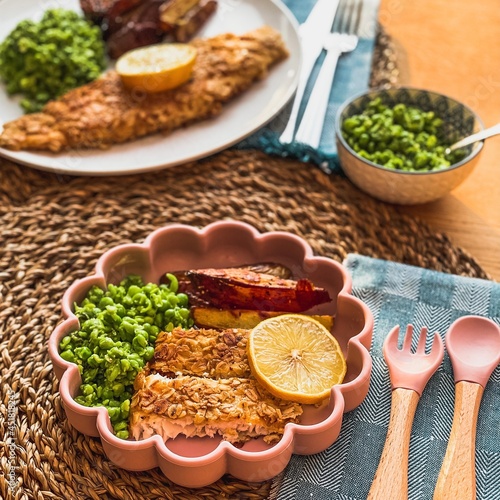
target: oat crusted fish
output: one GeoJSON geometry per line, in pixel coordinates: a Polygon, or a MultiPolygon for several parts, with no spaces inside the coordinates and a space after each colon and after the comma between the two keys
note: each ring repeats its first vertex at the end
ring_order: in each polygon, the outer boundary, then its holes
{"type": "Polygon", "coordinates": [[[175,437],[180,434],[188,436],[210,437],[219,436],[232,443],[241,443],[262,435],[265,442],[272,443],[280,440],[287,422],[295,422],[303,411],[299,404],[278,399],[271,395],[254,380],[233,377],[225,379],[213,379],[201,377],[181,376],[172,379],[156,374],[146,376],[141,371],[136,381],[136,392],[132,399],[130,425],[131,435],[137,440],[144,439],[153,435],[160,435],[165,440],[175,437]]]}
{"type": "Polygon", "coordinates": [[[170,332],[163,332],[158,335],[155,346],[155,354],[136,378],[130,412],[130,433],[136,439],[144,439],[156,433],[166,440],[181,434],[191,437],[219,436],[233,443],[242,443],[254,437],[262,436],[266,442],[273,443],[281,438],[286,423],[297,421],[302,412],[301,405],[276,398],[252,378],[246,351],[249,331],[241,329],[189,329],[176,328],[170,332]]]}
{"type": "Polygon", "coordinates": [[[198,53],[191,80],[178,88],[155,94],[125,89],[117,73],[111,70],[95,81],[73,90],[56,100],[49,102],[41,112],[27,115],[6,124],[0,138],[0,147],[16,150],[48,150],[56,152],[72,149],[105,148],[159,132],[167,133],[190,123],[218,115],[222,110],[223,104],[250,87],[254,81],[264,78],[273,64],[287,57],[288,53],[280,34],[267,25],[244,35],[223,34],[208,39],[192,41],[198,53]]]}
{"type": "Polygon", "coordinates": [[[238,329],[226,329],[221,331],[213,329],[196,329],[184,330],[180,328],[176,328],[170,332],[163,332],[158,335],[155,346],[155,352],[153,357],[147,364],[144,371],[148,374],[155,373],[172,377],[179,374],[199,376],[217,379],[221,378],[238,377],[249,378],[250,372],[246,351],[248,336],[248,330],[238,329]]]}

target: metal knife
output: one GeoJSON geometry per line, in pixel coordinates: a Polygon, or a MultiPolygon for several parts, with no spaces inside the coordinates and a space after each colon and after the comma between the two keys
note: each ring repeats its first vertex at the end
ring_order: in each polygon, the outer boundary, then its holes
{"type": "Polygon", "coordinates": [[[317,59],[321,53],[326,35],[330,33],[339,2],[339,0],[318,0],[311,11],[305,22],[299,26],[299,32],[301,40],[302,54],[302,62],[297,89],[288,123],[280,138],[280,143],[291,143],[294,137],[294,133],[301,102],[311,73],[317,59]]]}

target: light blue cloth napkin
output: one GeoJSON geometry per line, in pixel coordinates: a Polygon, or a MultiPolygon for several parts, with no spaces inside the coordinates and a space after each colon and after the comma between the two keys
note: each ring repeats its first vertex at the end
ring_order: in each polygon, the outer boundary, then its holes
{"type": "MultiPolygon", "coordinates": [[[[500,284],[489,281],[446,274],[406,265],[350,254],[345,263],[353,278],[353,294],[365,302],[374,313],[375,325],[371,350],[373,368],[369,393],[361,405],[344,416],[340,435],[336,442],[325,451],[313,456],[294,456],[285,471],[274,480],[271,491],[271,500],[366,500],[381,455],[388,427],[391,402],[391,392],[388,371],[382,352],[382,344],[389,331],[398,323],[404,330],[409,322],[419,329],[425,324],[433,334],[436,330],[443,336],[453,321],[462,316],[472,314],[488,317],[500,325],[500,284]]],[[[417,408],[411,434],[409,464],[409,500],[431,500],[448,441],[454,410],[454,381],[450,359],[445,352],[445,360],[426,386],[417,408]]],[[[497,367],[485,388],[479,412],[476,445],[476,479],[478,500],[500,500],[500,367],[497,367]]]]}
{"type": "MultiPolygon", "coordinates": [[[[368,89],[371,70],[373,51],[375,43],[379,0],[363,0],[363,8],[362,23],[360,27],[360,39],[357,47],[353,52],[342,55],[339,60],[332,88],[320,145],[317,150],[296,142],[284,145],[279,142],[279,137],[286,125],[291,108],[291,104],[285,108],[282,112],[265,127],[234,147],[241,149],[259,149],[269,154],[295,158],[304,161],[311,161],[319,166],[328,173],[334,172],[341,173],[337,158],[334,131],[336,113],[340,105],[350,97],[368,89]]],[[[284,0],[284,2],[296,17],[300,24],[305,21],[316,0],[284,0]]],[[[298,125],[324,56],[324,52],[318,60],[312,74],[305,92],[299,116],[298,125]]]]}

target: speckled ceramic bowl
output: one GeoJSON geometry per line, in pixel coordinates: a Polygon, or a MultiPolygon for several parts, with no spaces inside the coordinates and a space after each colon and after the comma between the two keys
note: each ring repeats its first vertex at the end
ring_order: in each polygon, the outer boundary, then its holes
{"type": "Polygon", "coordinates": [[[98,260],[94,274],[76,282],[65,293],[62,303],[64,319],[55,329],[49,340],[49,351],[56,375],[60,381],[60,393],[69,422],[83,434],[100,437],[106,454],[116,465],[128,470],[141,471],[159,466],[166,476],[175,483],[188,487],[201,487],[212,483],[226,473],[246,481],[264,481],[280,473],[287,465],[292,454],[315,454],[325,449],[335,441],[340,431],[343,413],[358,406],[367,394],[372,363],[369,353],[373,328],[373,317],[368,307],[351,294],[351,280],[344,266],[330,259],[314,256],[308,244],[299,237],[283,232],[272,232],[261,234],[251,226],[237,222],[225,221],[212,224],[202,229],[176,224],[161,228],[149,235],[143,244],[125,244],[108,251],[98,260]],[[282,439],[275,445],[267,445],[260,439],[249,441],[241,449],[217,438],[176,438],[164,442],[158,435],[139,441],[118,439],[113,433],[107,411],[104,407],[85,408],[74,401],[82,382],[77,366],[60,358],[58,347],[62,338],[79,328],[79,323],[73,312],[73,304],[81,301],[91,286],[96,285],[103,288],[109,283],[117,283],[129,274],[140,274],[145,281],[157,283],[164,272],[207,267],[226,267],[260,262],[274,262],[288,266],[296,278],[307,277],[318,286],[327,288],[333,300],[310,311],[335,315],[333,334],[337,337],[346,356],[348,369],[345,382],[332,388],[331,399],[320,407],[305,406],[300,423],[287,425],[282,439]]]}
{"type": "Polygon", "coordinates": [[[372,90],[356,96],[346,102],[339,108],[335,123],[337,149],[341,166],[348,178],[359,188],[378,199],[395,204],[421,204],[438,199],[449,193],[466,179],[474,169],[483,146],[483,141],[469,147],[469,154],[461,161],[445,169],[428,172],[409,172],[387,169],[361,157],[346,143],[341,131],[342,122],[348,117],[362,112],[370,100],[379,96],[385,104],[392,106],[399,103],[415,106],[426,111],[433,111],[444,120],[444,135],[452,142],[483,129],[483,124],[477,115],[465,105],[445,95],[425,90],[409,88],[372,90]]]}

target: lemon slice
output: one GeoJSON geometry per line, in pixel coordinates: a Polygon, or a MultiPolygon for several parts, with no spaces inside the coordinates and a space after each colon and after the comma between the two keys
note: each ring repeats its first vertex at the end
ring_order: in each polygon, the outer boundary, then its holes
{"type": "Polygon", "coordinates": [[[248,345],[248,357],[251,370],[256,380],[272,394],[282,399],[307,404],[318,403],[329,397],[332,386],[342,382],[347,368],[345,358],[337,341],[323,325],[311,317],[298,314],[287,314],[264,320],[251,330],[248,345]]]}
{"type": "Polygon", "coordinates": [[[117,60],[115,68],[127,88],[152,93],[160,92],[180,86],[190,79],[196,58],[196,49],[189,44],[170,44],[166,43],[153,45],[132,50],[124,54],[117,60]]]}

